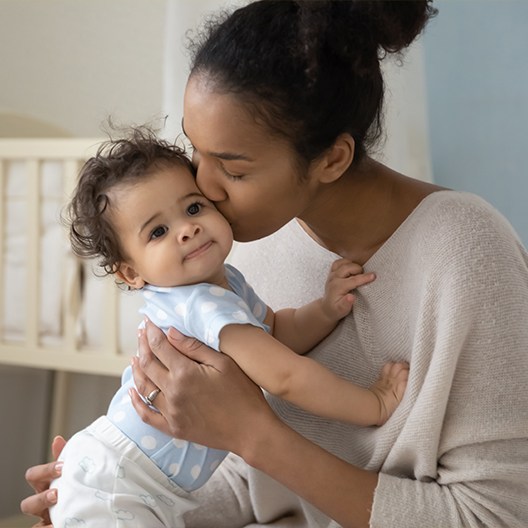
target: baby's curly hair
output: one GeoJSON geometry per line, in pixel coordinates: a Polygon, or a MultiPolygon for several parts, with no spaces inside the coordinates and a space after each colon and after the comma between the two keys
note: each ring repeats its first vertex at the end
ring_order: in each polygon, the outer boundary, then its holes
{"type": "Polygon", "coordinates": [[[116,233],[108,218],[108,212],[111,205],[108,193],[116,184],[133,183],[143,180],[154,169],[173,166],[185,167],[195,175],[194,168],[183,147],[159,138],[152,129],[144,126],[130,128],[118,139],[111,138],[100,146],[95,156],[89,159],[81,169],[74,194],[63,215],[63,221],[68,227],[73,253],[82,258],[98,258],[98,263],[107,275],[117,272],[118,265],[126,259],[116,233]]]}

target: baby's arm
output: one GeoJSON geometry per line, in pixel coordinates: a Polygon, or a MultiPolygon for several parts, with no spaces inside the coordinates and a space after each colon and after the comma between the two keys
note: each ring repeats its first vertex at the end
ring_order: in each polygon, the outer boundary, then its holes
{"type": "Polygon", "coordinates": [[[404,392],[407,378],[407,370],[400,364],[395,364],[385,368],[381,378],[371,390],[360,387],[336,375],[309,357],[298,355],[260,328],[250,325],[231,324],[223,328],[220,334],[220,350],[234,359],[244,372],[256,383],[269,392],[319,416],[366,426],[383,424],[396,408],[404,392]],[[381,383],[380,391],[375,387],[381,383]]]}
{"type": "Polygon", "coordinates": [[[354,300],[353,290],[374,280],[376,276],[372,273],[363,273],[362,267],[346,259],[339,259],[333,263],[326,283],[324,296],[308,304],[296,309],[290,308],[279,310],[275,314],[270,310],[266,323],[271,326],[273,336],[292,350],[300,354],[304,353],[312,349],[336,327],[338,321],[350,313],[354,300]]]}

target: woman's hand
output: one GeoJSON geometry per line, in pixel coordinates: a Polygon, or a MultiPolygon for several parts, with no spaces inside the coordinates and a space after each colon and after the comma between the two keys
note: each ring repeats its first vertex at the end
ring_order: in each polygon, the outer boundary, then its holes
{"type": "Polygon", "coordinates": [[[171,328],[167,336],[148,320],[145,330],[139,334],[139,358],[134,358],[132,362],[135,382],[138,392],[145,396],[157,387],[162,390],[154,401],[159,414],[147,406],[135,391],[131,391],[132,403],[143,421],[175,437],[199,443],[210,447],[232,451],[244,457],[258,439],[259,432],[278,421],[265,400],[261,391],[241,370],[231,358],[208,347],[195,339],[189,338],[171,328]]]}
{"type": "MultiPolygon", "coordinates": [[[[20,506],[21,510],[24,514],[36,516],[42,518],[33,528],[50,528],[52,527],[49,515],[49,508],[57,502],[57,491],[49,489],[51,481],[61,475],[62,465],[59,461],[31,467],[27,471],[25,476],[26,480],[35,492],[35,494],[22,500],[20,506]]],[[[66,443],[63,437],[58,436],[53,439],[51,448],[53,457],[57,459],[66,443]]]]}

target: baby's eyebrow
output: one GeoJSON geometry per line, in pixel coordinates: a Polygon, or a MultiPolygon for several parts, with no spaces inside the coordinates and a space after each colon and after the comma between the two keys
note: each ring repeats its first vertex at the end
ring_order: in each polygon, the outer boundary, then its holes
{"type": "Polygon", "coordinates": [[[195,191],[191,192],[186,195],[182,196],[179,200],[179,202],[181,202],[185,201],[190,198],[196,197],[198,198],[205,199],[205,196],[198,192],[195,191]]]}
{"type": "Polygon", "coordinates": [[[141,234],[146,227],[156,218],[161,214],[158,212],[157,212],[140,226],[140,228],[138,232],[138,234],[141,234]]]}

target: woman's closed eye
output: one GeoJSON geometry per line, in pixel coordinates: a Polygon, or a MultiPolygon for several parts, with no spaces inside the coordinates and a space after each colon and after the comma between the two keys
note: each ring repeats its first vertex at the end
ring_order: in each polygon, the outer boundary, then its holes
{"type": "Polygon", "coordinates": [[[237,181],[237,180],[241,180],[244,176],[243,174],[234,174],[227,171],[223,164],[220,164],[220,168],[224,175],[226,175],[229,179],[237,181]]]}

